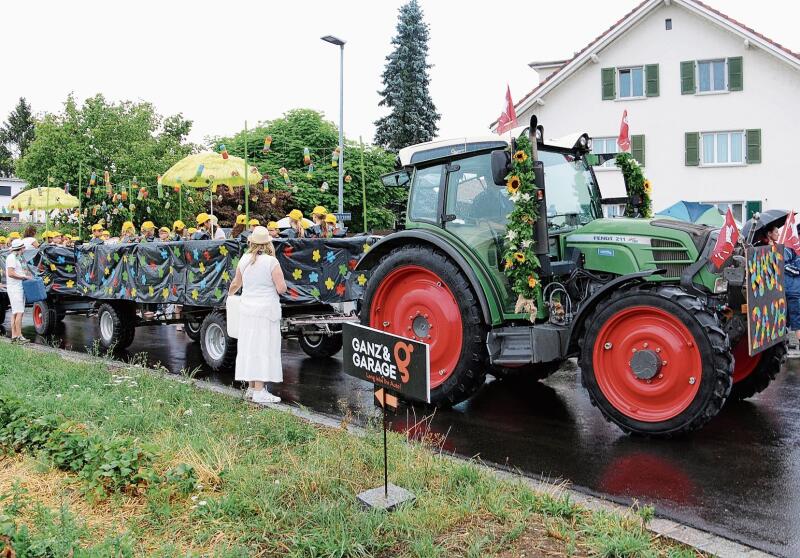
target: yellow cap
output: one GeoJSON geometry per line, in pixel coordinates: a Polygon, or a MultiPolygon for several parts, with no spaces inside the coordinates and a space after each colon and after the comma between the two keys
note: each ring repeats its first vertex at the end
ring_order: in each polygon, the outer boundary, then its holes
{"type": "Polygon", "coordinates": [[[197,224],[200,225],[204,224],[204,223],[210,219],[210,216],[206,213],[201,213],[197,215],[196,220],[197,224]]]}
{"type": "Polygon", "coordinates": [[[251,226],[260,226],[260,224],[259,220],[253,218],[249,220],[248,225],[251,226]]]}
{"type": "Polygon", "coordinates": [[[187,231],[190,235],[195,233],[196,231],[197,233],[197,228],[191,227],[190,226],[187,230],[187,231]]]}
{"type": "Polygon", "coordinates": [[[243,214],[241,214],[236,217],[236,224],[239,225],[243,225],[247,224],[247,216],[243,214]]]}
{"type": "Polygon", "coordinates": [[[110,237],[111,235],[109,231],[107,230],[103,230],[101,236],[106,236],[110,237]]]}
{"type": "Polygon", "coordinates": [[[144,221],[141,226],[141,230],[151,230],[155,229],[155,224],[151,221],[144,221]]]}
{"type": "Polygon", "coordinates": [[[125,221],[123,224],[121,229],[123,233],[130,230],[131,231],[135,232],[135,227],[132,221],[125,221]]]}
{"type": "Polygon", "coordinates": [[[325,216],[325,222],[328,223],[335,224],[337,223],[337,219],[335,215],[331,213],[325,216]]]}
{"type": "Polygon", "coordinates": [[[4,244],[6,243],[8,239],[4,236],[0,236],[0,244],[4,244]]]}
{"type": "Polygon", "coordinates": [[[102,231],[103,229],[103,225],[99,223],[97,223],[91,227],[91,231],[93,232],[98,231],[102,231]]]}
{"type": "Polygon", "coordinates": [[[278,229],[278,223],[274,221],[270,221],[269,223],[268,221],[267,228],[268,230],[273,229],[278,229]]]}
{"type": "Polygon", "coordinates": [[[64,236],[59,231],[55,230],[50,232],[50,237],[52,238],[60,236],[64,236]]]}
{"type": "Polygon", "coordinates": [[[300,210],[296,209],[294,209],[289,212],[288,217],[291,219],[299,221],[299,220],[303,219],[303,214],[300,210]]]}
{"type": "Polygon", "coordinates": [[[312,213],[317,215],[324,216],[328,214],[328,213],[325,207],[321,206],[317,206],[313,209],[312,213]]]}
{"type": "Polygon", "coordinates": [[[20,233],[16,231],[12,231],[14,232],[9,233],[8,239],[20,239],[21,237],[20,233]]]}
{"type": "Polygon", "coordinates": [[[171,233],[171,229],[165,226],[159,228],[159,232],[171,233]]]}
{"type": "Polygon", "coordinates": [[[175,220],[173,224],[173,229],[176,230],[181,230],[185,228],[185,223],[181,220],[175,220]]]}

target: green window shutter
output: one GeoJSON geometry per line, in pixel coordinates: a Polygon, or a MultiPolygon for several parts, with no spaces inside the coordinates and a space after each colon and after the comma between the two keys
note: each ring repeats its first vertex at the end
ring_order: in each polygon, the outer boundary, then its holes
{"type": "Polygon", "coordinates": [[[641,166],[645,166],[645,135],[631,135],[631,153],[633,157],[641,166]]]}
{"type": "Polygon", "coordinates": [[[685,135],[685,166],[699,166],[699,132],[687,132],[685,135]]]}
{"type": "Polygon", "coordinates": [[[732,57],[727,59],[728,73],[728,91],[743,91],[743,61],[742,57],[732,57]]]}
{"type": "Polygon", "coordinates": [[[646,86],[646,97],[652,97],[659,96],[659,64],[651,64],[645,66],[646,86]]]}
{"type": "Polygon", "coordinates": [[[681,81],[681,94],[693,94],[696,92],[695,77],[695,61],[686,61],[680,63],[681,81]]]}
{"type": "Polygon", "coordinates": [[[603,68],[601,71],[602,100],[612,100],[616,98],[616,90],[615,86],[616,78],[616,68],[603,68]]]}
{"type": "Polygon", "coordinates": [[[752,164],[761,163],[761,129],[748,129],[746,132],[746,143],[747,147],[746,149],[747,153],[746,155],[748,164],[752,164]]]}
{"type": "Polygon", "coordinates": [[[760,213],[762,210],[762,202],[759,200],[752,201],[746,201],[746,219],[751,219],[756,212],[760,213]]]}

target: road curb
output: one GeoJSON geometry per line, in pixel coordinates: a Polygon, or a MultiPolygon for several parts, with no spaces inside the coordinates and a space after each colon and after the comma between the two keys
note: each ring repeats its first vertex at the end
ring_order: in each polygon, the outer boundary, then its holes
{"type": "MultiPolygon", "coordinates": [[[[719,558],[775,558],[774,555],[753,548],[727,538],[661,517],[656,517],[648,523],[647,529],[658,536],[678,542],[719,558]]],[[[572,501],[592,511],[610,511],[623,514],[630,514],[630,509],[623,505],[570,488],[567,484],[550,482],[456,455],[440,453],[445,458],[462,462],[469,462],[500,479],[522,483],[534,490],[554,495],[568,495],[572,501]]],[[[103,365],[112,370],[135,370],[149,374],[157,374],[156,370],[142,366],[38,344],[30,343],[24,347],[43,353],[55,354],[69,361],[103,365]]],[[[312,411],[300,406],[278,403],[265,406],[287,412],[317,425],[332,428],[345,428],[352,434],[362,436],[367,432],[364,428],[343,421],[339,418],[312,411]]],[[[158,376],[174,381],[191,384],[199,388],[230,397],[243,399],[243,390],[207,381],[165,372],[158,376]]],[[[3,338],[0,342],[11,343],[8,339],[3,338]]]]}

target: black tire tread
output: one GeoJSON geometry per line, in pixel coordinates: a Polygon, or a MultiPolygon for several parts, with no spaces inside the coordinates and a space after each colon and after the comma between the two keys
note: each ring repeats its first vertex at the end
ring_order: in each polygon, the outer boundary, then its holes
{"type": "Polygon", "coordinates": [[[213,311],[205,316],[201,330],[200,345],[204,360],[209,367],[215,371],[224,371],[233,370],[235,366],[237,351],[237,339],[227,336],[227,322],[225,314],[220,311],[213,311]],[[226,346],[225,351],[221,359],[215,361],[207,354],[205,339],[206,331],[210,323],[215,322],[221,326],[226,338],[226,346]]]}
{"type": "Polygon", "coordinates": [[[729,399],[732,401],[740,401],[751,397],[761,392],[768,387],[771,382],[775,379],[785,363],[787,351],[786,343],[780,343],[766,350],[763,355],[757,366],[749,376],[733,385],[729,399]]]}
{"type": "Polygon", "coordinates": [[[322,338],[320,344],[316,346],[309,344],[304,334],[300,333],[298,340],[301,348],[308,357],[322,359],[331,357],[336,354],[342,349],[343,343],[343,338],[341,333],[331,335],[319,334],[322,338]]]}
{"type": "Polygon", "coordinates": [[[100,317],[103,312],[110,312],[112,316],[114,327],[114,332],[111,343],[107,343],[103,340],[102,335],[99,338],[101,345],[106,349],[122,350],[128,348],[134,340],[136,316],[134,307],[126,304],[116,304],[105,302],[98,307],[98,330],[100,317]]]}
{"type": "MultiPolygon", "coordinates": [[[[668,438],[698,430],[719,413],[731,392],[734,361],[730,349],[729,338],[721,326],[718,317],[706,307],[700,299],[678,287],[641,284],[630,288],[617,291],[611,294],[607,301],[602,302],[584,323],[591,324],[606,306],[624,298],[637,294],[649,294],[663,297],[680,306],[691,314],[705,332],[712,347],[715,373],[714,377],[715,385],[708,402],[704,409],[678,429],[663,433],[639,432],[615,420],[604,412],[602,414],[607,421],[616,423],[626,434],[636,434],[652,438],[668,438]]],[[[591,369],[592,363],[587,361],[587,353],[584,349],[586,341],[585,329],[579,339],[580,354],[579,363],[582,384],[589,394],[592,405],[603,411],[592,391],[588,389],[586,376],[582,371],[591,369]]]]}

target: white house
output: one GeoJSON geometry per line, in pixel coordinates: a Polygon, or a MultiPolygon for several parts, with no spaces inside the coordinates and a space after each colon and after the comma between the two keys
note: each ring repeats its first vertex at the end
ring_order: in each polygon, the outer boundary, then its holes
{"type": "MultiPolygon", "coordinates": [[[[633,152],[653,185],[655,211],[681,200],[710,202],[722,207],[731,206],[735,217],[740,221],[759,209],[800,207],[800,189],[797,178],[798,130],[800,123],[800,55],[697,0],[646,0],[568,60],[530,63],[539,76],[539,84],[515,105],[521,126],[535,113],[549,138],[584,130],[594,138],[594,152],[615,152],[623,111],[627,109],[633,152]]],[[[602,188],[605,173],[619,173],[613,169],[599,169],[598,178],[602,188]]]]}
{"type": "Polygon", "coordinates": [[[12,177],[6,178],[0,177],[0,220],[7,221],[12,220],[16,220],[18,217],[16,213],[10,211],[8,207],[13,197],[24,188],[28,184],[23,180],[12,177]]]}

